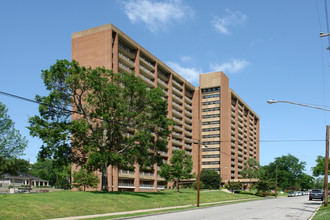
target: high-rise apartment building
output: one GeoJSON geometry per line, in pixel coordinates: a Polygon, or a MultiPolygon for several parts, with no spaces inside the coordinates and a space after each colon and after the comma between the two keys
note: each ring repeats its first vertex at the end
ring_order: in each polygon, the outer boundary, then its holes
{"type": "MultiPolygon", "coordinates": [[[[259,162],[259,118],[247,104],[233,91],[229,87],[229,81],[225,74],[221,72],[208,73],[200,75],[200,87],[196,87],[181,76],[113,25],[109,24],[72,34],[72,59],[78,61],[80,65],[94,67],[103,66],[116,72],[123,71],[133,73],[140,78],[150,87],[161,87],[165,93],[165,98],[168,102],[168,116],[174,120],[173,131],[168,143],[168,152],[161,152],[164,163],[168,162],[174,149],[184,149],[193,159],[195,173],[198,166],[198,154],[201,157],[201,168],[214,170],[221,173],[223,182],[241,179],[240,172],[243,168],[244,162],[253,157],[259,162]],[[196,143],[201,137],[201,152],[198,153],[198,147],[196,143]]],[[[142,170],[137,165],[134,172],[115,168],[109,168],[109,189],[114,190],[154,191],[165,188],[166,181],[158,175],[158,168],[156,164],[153,172],[142,170]]]]}

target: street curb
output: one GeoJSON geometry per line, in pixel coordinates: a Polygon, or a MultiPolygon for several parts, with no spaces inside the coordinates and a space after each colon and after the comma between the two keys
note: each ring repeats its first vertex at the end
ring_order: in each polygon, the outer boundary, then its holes
{"type": "MultiPolygon", "coordinates": [[[[111,213],[99,214],[91,215],[79,216],[69,217],[59,218],[47,219],[50,220],[69,220],[86,219],[111,216],[116,216],[130,214],[136,214],[140,213],[156,211],[160,211],[164,210],[164,211],[168,210],[183,208],[196,207],[195,203],[192,205],[175,206],[169,207],[158,208],[148,209],[138,210],[119,212],[111,213]]],[[[236,202],[255,201],[260,199],[242,199],[240,200],[233,200],[209,203],[204,203],[199,205],[202,206],[207,206],[205,207],[199,207],[201,208],[205,208],[209,206],[207,205],[215,205],[219,204],[236,202]]],[[[164,214],[162,213],[157,213],[153,214],[145,214],[147,215],[151,215],[164,214]]],[[[129,216],[131,217],[122,217],[122,219],[127,218],[134,218],[134,216],[129,216]]],[[[176,212],[177,211],[173,210],[172,212],[176,212]]],[[[185,211],[183,210],[177,210],[180,211],[185,211]]]]}
{"type": "Polygon", "coordinates": [[[322,202],[319,206],[312,214],[307,220],[309,220],[313,219],[313,218],[318,211],[322,205],[322,202]]]}

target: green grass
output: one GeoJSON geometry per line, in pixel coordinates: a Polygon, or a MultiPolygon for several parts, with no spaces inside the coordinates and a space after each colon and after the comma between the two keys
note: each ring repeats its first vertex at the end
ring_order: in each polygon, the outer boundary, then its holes
{"type": "MultiPolygon", "coordinates": [[[[74,216],[98,214],[127,211],[146,209],[186,205],[191,205],[196,203],[196,191],[192,190],[181,190],[180,194],[171,190],[155,193],[116,192],[111,192],[107,193],[99,192],[78,192],[64,191],[48,193],[28,194],[12,194],[0,195],[0,219],[39,219],[56,218],[74,216]]],[[[201,191],[200,198],[200,204],[204,203],[242,199],[252,199],[259,198],[252,195],[231,194],[219,191],[201,191]]]]}
{"type": "Polygon", "coordinates": [[[329,206],[325,207],[323,206],[325,205],[322,205],[316,214],[313,218],[312,220],[326,220],[330,219],[330,208],[329,206]]]}

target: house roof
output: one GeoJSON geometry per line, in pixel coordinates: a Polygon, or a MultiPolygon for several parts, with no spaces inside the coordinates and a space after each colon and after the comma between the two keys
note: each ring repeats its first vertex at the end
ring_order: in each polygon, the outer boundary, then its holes
{"type": "MultiPolygon", "coordinates": [[[[13,175],[8,173],[3,174],[3,178],[1,179],[22,179],[27,180],[29,179],[29,175],[25,173],[19,171],[18,170],[17,175],[13,175]]],[[[48,180],[44,180],[38,177],[36,177],[32,175],[30,175],[30,178],[31,180],[40,181],[48,182],[48,180]]]]}

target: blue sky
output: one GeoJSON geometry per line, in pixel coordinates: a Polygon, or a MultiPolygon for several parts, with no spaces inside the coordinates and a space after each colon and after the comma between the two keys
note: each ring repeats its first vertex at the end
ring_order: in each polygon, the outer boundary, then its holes
{"type": "MultiPolygon", "coordinates": [[[[195,85],[198,85],[198,74],[208,72],[221,70],[230,78],[230,86],[259,116],[261,121],[260,132],[260,161],[263,166],[271,162],[275,158],[290,153],[307,163],[306,172],[310,174],[310,168],[314,166],[317,155],[324,155],[326,142],[264,142],[272,140],[324,140],[326,124],[330,124],[328,112],[281,103],[270,105],[265,102],[271,98],[311,104],[330,106],[330,66],[328,38],[319,38],[320,31],[327,33],[324,0],[281,0],[273,1],[251,0],[222,1],[214,0],[166,0],[162,1],[142,0],[106,0],[90,1],[82,0],[32,1],[1,1],[0,10],[0,24],[1,29],[0,42],[0,90],[6,92],[33,99],[36,94],[46,95],[40,75],[42,70],[55,63],[57,59],[71,59],[71,33],[109,23],[112,23],[141,45],[195,85]]],[[[11,118],[16,122],[16,127],[30,141],[24,157],[35,163],[37,154],[42,142],[30,136],[26,128],[28,117],[38,113],[36,104],[0,95],[0,101],[7,105],[11,118]]]]}

